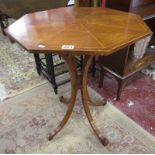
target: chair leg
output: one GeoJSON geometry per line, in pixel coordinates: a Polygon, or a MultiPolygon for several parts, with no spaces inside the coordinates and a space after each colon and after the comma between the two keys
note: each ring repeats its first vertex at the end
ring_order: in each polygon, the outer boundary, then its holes
{"type": "Polygon", "coordinates": [[[105,70],[102,68],[100,71],[99,84],[99,88],[102,88],[103,86],[103,82],[105,74],[105,70]]]}
{"type": "Polygon", "coordinates": [[[82,71],[83,61],[83,55],[80,55],[80,68],[82,71]]]}
{"type": "Polygon", "coordinates": [[[36,66],[37,71],[40,76],[41,73],[41,61],[39,55],[40,54],[34,54],[34,55],[36,66]]]}
{"type": "Polygon", "coordinates": [[[120,100],[121,93],[124,85],[124,80],[120,79],[118,79],[118,84],[117,95],[116,99],[117,101],[120,100]]]}
{"type": "Polygon", "coordinates": [[[49,77],[49,81],[52,83],[55,94],[59,93],[58,92],[57,89],[58,87],[56,83],[55,75],[54,68],[53,58],[52,54],[45,54],[45,58],[46,60],[48,73],[49,77]]]}
{"type": "Polygon", "coordinates": [[[92,62],[92,66],[91,70],[92,74],[92,77],[95,77],[96,69],[95,65],[96,67],[96,61],[95,57],[93,57],[92,62]]]}
{"type": "Polygon", "coordinates": [[[3,35],[6,35],[4,29],[8,27],[8,20],[6,16],[4,15],[0,15],[0,24],[3,35]]]}

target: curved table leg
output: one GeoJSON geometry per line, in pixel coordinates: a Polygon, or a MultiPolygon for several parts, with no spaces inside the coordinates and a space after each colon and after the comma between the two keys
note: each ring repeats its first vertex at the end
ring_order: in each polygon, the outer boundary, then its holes
{"type": "Polygon", "coordinates": [[[82,80],[81,95],[82,93],[82,101],[86,115],[91,126],[97,136],[102,144],[105,146],[106,145],[109,143],[107,139],[103,136],[102,135],[98,128],[97,128],[90,112],[89,106],[88,102],[89,103],[88,95],[87,84],[87,80],[88,70],[92,60],[93,56],[85,56],[84,65],[83,64],[82,80]]]}
{"type": "Polygon", "coordinates": [[[68,109],[63,119],[57,127],[50,133],[49,133],[47,138],[49,139],[47,140],[52,140],[55,135],[64,127],[70,117],[71,113],[72,113],[76,98],[78,88],[77,81],[77,74],[76,65],[74,60],[74,56],[70,55],[66,56],[67,55],[63,56],[63,57],[65,61],[68,66],[71,78],[71,96],[69,100],[68,109]]]}

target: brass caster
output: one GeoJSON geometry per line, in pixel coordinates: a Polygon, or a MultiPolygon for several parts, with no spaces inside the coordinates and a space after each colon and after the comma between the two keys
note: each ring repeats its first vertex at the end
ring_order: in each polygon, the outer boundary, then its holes
{"type": "Polygon", "coordinates": [[[47,135],[47,138],[50,142],[52,140],[54,136],[50,133],[47,135]]]}
{"type": "Polygon", "coordinates": [[[62,96],[60,96],[59,99],[60,102],[66,104],[64,105],[68,105],[69,104],[69,100],[65,98],[62,96]]]}
{"type": "Polygon", "coordinates": [[[107,146],[109,143],[108,139],[104,137],[102,138],[100,138],[101,143],[105,146],[107,146]]]}
{"type": "Polygon", "coordinates": [[[60,96],[59,99],[60,102],[64,103],[65,102],[65,98],[62,96],[60,96]]]}

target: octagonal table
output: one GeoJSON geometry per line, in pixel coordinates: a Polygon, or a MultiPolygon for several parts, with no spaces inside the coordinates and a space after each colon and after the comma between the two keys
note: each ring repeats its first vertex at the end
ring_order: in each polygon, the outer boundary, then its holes
{"type": "MultiPolygon", "coordinates": [[[[100,103],[93,103],[90,98],[88,94],[87,85],[87,76],[88,70],[92,60],[93,56],[100,55],[110,55],[118,50],[128,46],[134,43],[139,40],[144,38],[152,34],[150,30],[139,16],[129,13],[127,13],[110,9],[94,8],[82,8],[71,7],[69,8],[61,8],[28,14],[24,16],[8,27],[5,31],[9,37],[17,42],[22,46],[28,51],[32,53],[44,53],[48,54],[55,53],[61,55],[64,59],[68,66],[71,78],[71,96],[68,100],[63,97],[60,98],[61,101],[68,104],[68,109],[64,117],[58,126],[47,136],[50,141],[64,126],[67,122],[73,110],[76,98],[78,87],[77,75],[77,71],[75,62],[74,57],[76,55],[85,55],[85,57],[81,79],[81,86],[80,86],[82,97],[82,101],[86,115],[91,126],[97,136],[103,145],[108,145],[108,140],[102,134],[95,124],[93,118],[89,109],[89,104],[100,105],[100,103]]],[[[103,106],[106,102],[102,104],[103,106]]]]}

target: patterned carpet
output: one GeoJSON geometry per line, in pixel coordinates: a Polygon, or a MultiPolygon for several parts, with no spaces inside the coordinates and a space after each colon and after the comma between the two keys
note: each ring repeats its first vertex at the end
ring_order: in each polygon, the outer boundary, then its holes
{"type": "Polygon", "coordinates": [[[34,59],[32,54],[29,53],[22,48],[16,44],[12,44],[7,37],[3,36],[1,32],[0,33],[0,100],[3,100],[10,97],[14,96],[23,92],[31,89],[46,82],[41,76],[38,76],[37,72],[36,72],[34,59]]]}
{"type": "MultiPolygon", "coordinates": [[[[62,118],[67,108],[65,105],[59,102],[58,97],[54,93],[50,85],[49,84],[45,84],[24,93],[20,95],[4,101],[2,105],[0,105],[0,153],[23,153],[21,154],[30,153],[155,153],[155,139],[149,134],[110,104],[108,104],[104,107],[91,107],[91,110],[99,128],[100,128],[103,134],[108,138],[110,142],[108,146],[104,147],[102,145],[98,140],[91,129],[82,108],[80,95],[78,95],[76,105],[74,112],[70,120],[62,131],[51,141],[47,141],[46,136],[56,125],[62,118]]],[[[60,94],[64,94],[64,92],[67,97],[69,94],[69,84],[61,86],[59,90],[60,94]]],[[[89,89],[91,95],[95,96],[97,98],[102,98],[91,89],[89,89]]]]}

